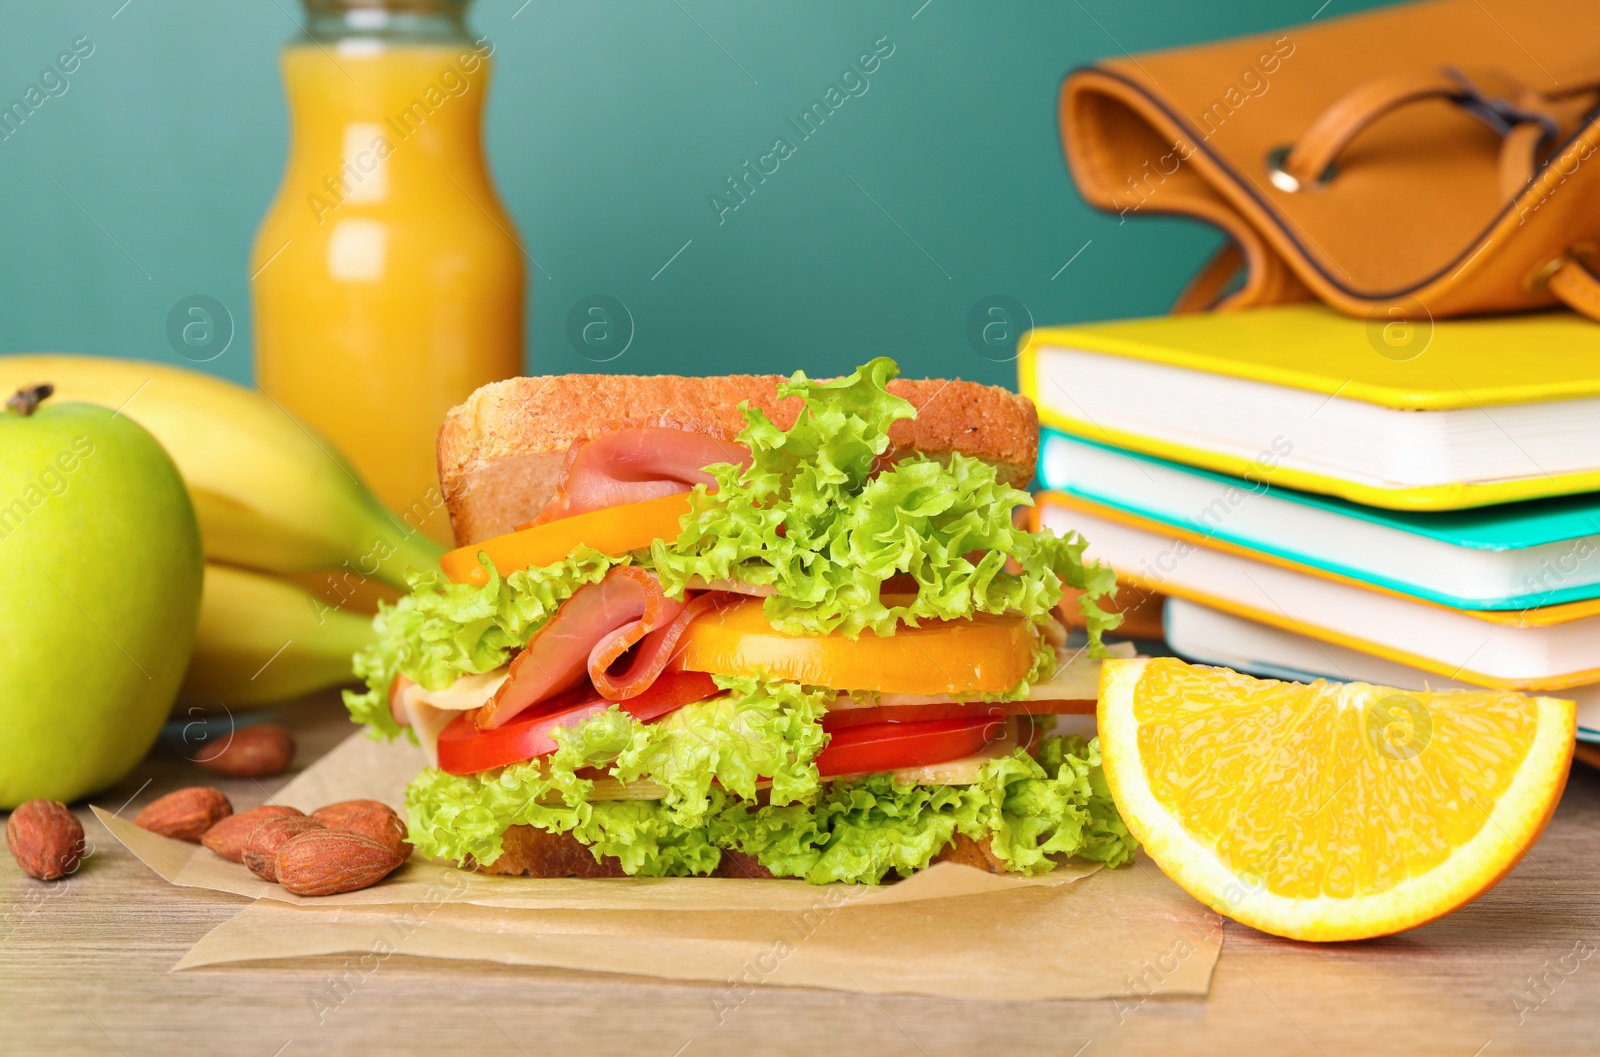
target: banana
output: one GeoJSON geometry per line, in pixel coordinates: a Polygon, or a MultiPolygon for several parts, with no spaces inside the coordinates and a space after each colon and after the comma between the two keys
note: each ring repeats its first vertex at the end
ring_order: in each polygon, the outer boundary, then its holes
{"type": "Polygon", "coordinates": [[[194,650],[178,698],[219,703],[229,707],[248,707],[295,698],[325,687],[352,682],[351,655],[372,641],[375,634],[369,618],[334,608],[300,587],[270,576],[208,562],[205,572],[199,623],[194,650]]]}
{"type": "MultiPolygon", "coordinates": [[[[405,569],[435,568],[443,548],[385,508],[329,443],[299,422],[268,395],[199,372],[143,361],[69,354],[0,354],[0,396],[41,381],[55,385],[57,401],[81,401],[116,408],[154,434],[179,466],[198,514],[206,557],[227,563],[281,574],[342,567],[405,590],[405,569]]],[[[438,503],[437,491],[417,499],[425,517],[438,503]]]]}

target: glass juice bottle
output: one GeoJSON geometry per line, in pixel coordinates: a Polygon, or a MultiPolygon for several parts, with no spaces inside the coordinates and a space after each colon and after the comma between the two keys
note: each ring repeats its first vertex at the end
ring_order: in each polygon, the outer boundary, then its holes
{"type": "Polygon", "coordinates": [[[493,46],[467,34],[464,0],[307,0],[307,34],[287,45],[281,58],[290,116],[290,145],[282,186],[257,232],[251,259],[256,379],[264,391],[331,440],[391,507],[413,525],[446,542],[450,535],[437,488],[435,440],[445,413],[483,383],[520,374],[523,343],[524,258],[514,228],[491,182],[481,140],[493,46]]]}

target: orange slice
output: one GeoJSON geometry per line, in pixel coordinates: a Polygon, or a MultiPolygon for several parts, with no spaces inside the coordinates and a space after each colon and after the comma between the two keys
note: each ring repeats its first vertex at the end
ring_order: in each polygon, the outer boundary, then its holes
{"type": "Polygon", "coordinates": [[[1302,940],[1347,940],[1389,934],[1437,919],[1483,894],[1511,869],[1542,832],[1563,792],[1577,727],[1573,702],[1498,691],[1404,691],[1358,683],[1285,683],[1163,658],[1104,662],[1097,717],[1105,774],[1120,814],[1150,855],[1175,882],[1217,911],[1265,932],[1302,940]]]}

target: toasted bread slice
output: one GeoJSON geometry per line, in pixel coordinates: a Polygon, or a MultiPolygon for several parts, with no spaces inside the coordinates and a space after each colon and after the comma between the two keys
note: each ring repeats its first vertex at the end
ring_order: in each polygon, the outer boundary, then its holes
{"type": "MultiPolygon", "coordinates": [[[[449,413],[439,435],[438,458],[442,494],[458,546],[506,533],[537,515],[552,497],[567,449],[622,422],[664,416],[732,438],[745,424],[738,405],[744,400],[767,413],[781,429],[791,426],[802,405],[799,398],[777,399],[778,375],[701,378],[672,376],[570,375],[511,379],[486,385],[449,413]]],[[[1002,479],[1022,488],[1033,475],[1038,441],[1038,416],[1031,401],[1006,389],[958,380],[895,379],[888,388],[920,409],[916,420],[897,422],[890,435],[897,450],[917,450],[937,458],[955,451],[996,464],[1002,479]]]]}

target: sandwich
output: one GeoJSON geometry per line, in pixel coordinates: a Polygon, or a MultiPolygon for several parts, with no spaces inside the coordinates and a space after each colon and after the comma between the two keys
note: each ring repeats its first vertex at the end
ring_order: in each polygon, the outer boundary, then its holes
{"type": "Polygon", "coordinates": [[[898,379],[894,361],[878,357],[845,378],[572,376],[514,379],[485,386],[449,414],[438,441],[441,489],[459,545],[374,618],[378,639],[353,662],[366,690],[345,692],[351,717],[380,738],[410,737],[428,761],[406,791],[411,840],[421,854],[491,873],[539,877],[716,876],[881,884],[949,859],[997,872],[1044,873],[1071,856],[1116,866],[1137,848],[1110,800],[1094,740],[1052,733],[1055,716],[1092,714],[1114,579],[1109,569],[1082,561],[1084,541],[1019,528],[1039,439],[1034,405],[1007,390],[960,381],[898,379]],[[1082,629],[1073,648],[1060,614],[1065,597],[1082,629]]]}

